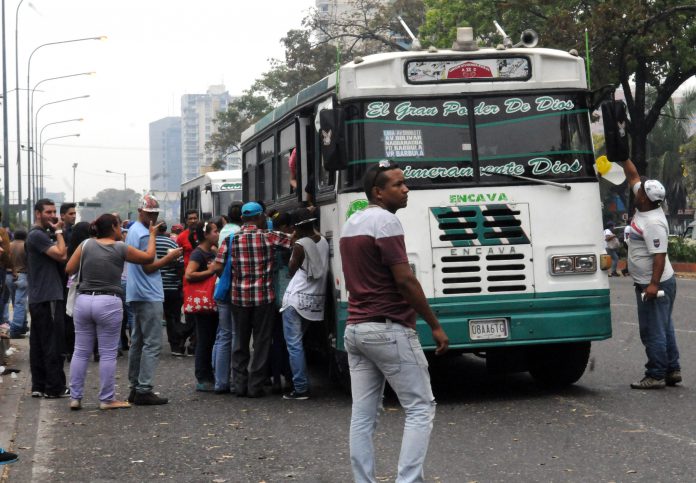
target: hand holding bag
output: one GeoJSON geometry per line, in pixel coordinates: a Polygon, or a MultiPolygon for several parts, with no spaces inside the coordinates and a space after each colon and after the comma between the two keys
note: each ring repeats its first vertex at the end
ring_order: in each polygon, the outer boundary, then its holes
{"type": "Polygon", "coordinates": [[[74,308],[79,286],[80,281],[82,264],[85,246],[89,239],[86,239],[82,244],[79,267],[74,279],[68,290],[66,302],[66,314],[71,317],[73,316],[74,308]]]}

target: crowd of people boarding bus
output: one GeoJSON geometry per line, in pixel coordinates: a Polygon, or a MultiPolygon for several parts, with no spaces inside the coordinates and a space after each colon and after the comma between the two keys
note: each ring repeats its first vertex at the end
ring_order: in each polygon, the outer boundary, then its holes
{"type": "Polygon", "coordinates": [[[42,198],[35,205],[35,223],[31,228],[0,232],[1,263],[7,273],[0,291],[7,291],[14,308],[12,321],[2,325],[0,334],[5,338],[29,338],[32,397],[51,399],[69,398],[69,409],[81,410],[83,399],[96,397],[101,410],[165,404],[169,400],[154,390],[158,362],[163,353],[164,324],[171,357],[195,357],[193,375],[196,391],[256,398],[275,392],[287,399],[306,400],[310,394],[302,339],[311,321],[322,320],[329,260],[329,245],[315,228],[314,209],[302,207],[290,213],[267,212],[261,202],[231,203],[226,216],[202,221],[196,211],[185,212],[186,227],[176,225],[168,232],[166,223],[158,220],[160,209],[156,196],[145,194],[139,202],[137,221],[121,220],[117,213],[106,213],[91,222],[76,222],[75,204],[62,204],[58,218],[54,201],[42,198]],[[120,399],[116,393],[117,358],[127,353],[129,393],[120,399]],[[99,364],[99,389],[97,395],[85,393],[85,378],[91,357],[99,364]],[[25,306],[30,316],[28,328],[25,306]]]}

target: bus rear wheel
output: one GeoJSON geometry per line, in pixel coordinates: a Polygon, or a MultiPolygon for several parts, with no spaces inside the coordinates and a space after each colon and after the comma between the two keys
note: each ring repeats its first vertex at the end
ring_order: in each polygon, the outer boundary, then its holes
{"type": "Polygon", "coordinates": [[[588,363],[591,345],[589,341],[576,343],[553,344],[536,346],[528,350],[528,368],[531,375],[537,383],[545,387],[563,387],[577,382],[584,373],[588,363]]]}

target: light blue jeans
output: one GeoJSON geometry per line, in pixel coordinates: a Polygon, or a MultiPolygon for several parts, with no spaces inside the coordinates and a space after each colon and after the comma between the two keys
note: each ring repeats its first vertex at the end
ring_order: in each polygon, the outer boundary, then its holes
{"type": "Polygon", "coordinates": [[[213,367],[215,379],[215,384],[214,389],[217,391],[225,391],[230,389],[231,385],[231,356],[235,332],[233,316],[230,304],[218,303],[218,314],[219,320],[217,332],[213,350],[213,367]]]}
{"type": "Polygon", "coordinates": [[[430,383],[427,361],[415,330],[390,322],[369,322],[346,326],[344,341],[349,360],[353,400],[350,431],[350,449],[351,463],[354,479],[356,483],[376,482],[373,438],[377,423],[378,412],[381,408],[385,381],[389,383],[397,395],[406,415],[398,466],[397,483],[424,482],[423,466],[427,452],[436,406],[430,383]]]}
{"type": "Polygon", "coordinates": [[[134,323],[131,335],[131,346],[129,352],[129,364],[128,373],[130,388],[135,388],[138,393],[152,392],[154,375],[160,356],[162,340],[162,331],[163,305],[162,301],[153,302],[147,301],[134,301],[129,303],[134,315],[134,323]]]}
{"type": "Polygon", "coordinates": [[[283,331],[289,357],[289,362],[293,377],[293,387],[296,392],[303,393],[309,391],[309,383],[307,375],[306,362],[303,344],[303,336],[309,326],[309,322],[302,318],[297,312],[294,307],[290,306],[282,311],[283,331]]]}
{"type": "Polygon", "coordinates": [[[14,311],[11,326],[11,333],[19,333],[23,332],[27,324],[26,310],[27,304],[27,292],[28,288],[27,275],[26,273],[19,273],[17,279],[13,283],[15,288],[14,293],[14,299],[13,303],[14,311]]]}

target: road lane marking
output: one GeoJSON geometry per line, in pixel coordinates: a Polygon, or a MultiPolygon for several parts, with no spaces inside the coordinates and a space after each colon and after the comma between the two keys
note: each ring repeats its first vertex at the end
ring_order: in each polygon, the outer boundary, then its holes
{"type": "MultiPolygon", "coordinates": [[[[696,330],[679,329],[675,328],[675,332],[686,333],[692,334],[696,334],[696,330]]],[[[620,323],[625,325],[638,326],[638,324],[634,322],[629,322],[621,321],[620,323]]]]}
{"type": "Polygon", "coordinates": [[[618,415],[614,413],[600,409],[598,407],[583,403],[575,399],[559,396],[556,399],[563,403],[571,404],[584,410],[616,421],[634,428],[631,432],[647,432],[682,443],[686,443],[690,446],[696,446],[696,440],[690,437],[666,431],[656,427],[647,425],[641,421],[618,415]]]}

